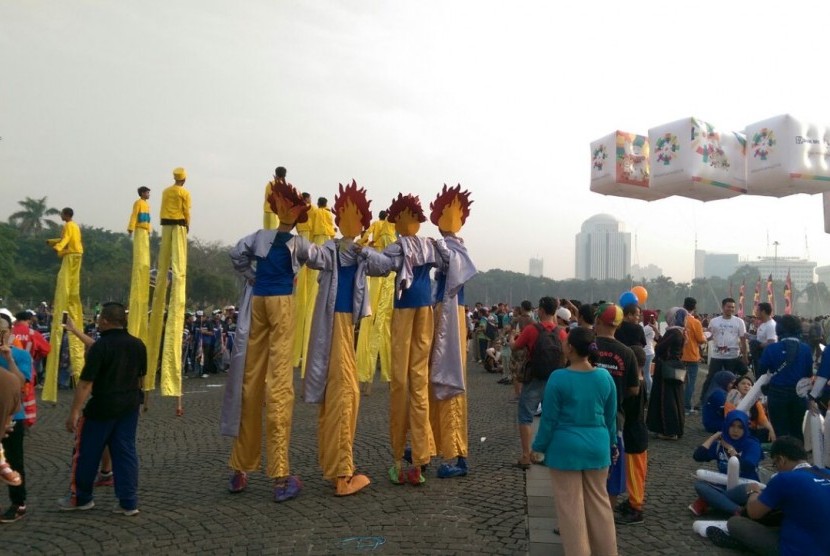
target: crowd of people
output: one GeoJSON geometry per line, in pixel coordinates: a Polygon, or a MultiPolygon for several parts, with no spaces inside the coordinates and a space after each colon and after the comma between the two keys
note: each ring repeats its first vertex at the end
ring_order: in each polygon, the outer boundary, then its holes
{"type": "MultiPolygon", "coordinates": [[[[719,315],[697,315],[693,297],[663,312],[648,309],[638,303],[587,303],[547,296],[533,303],[465,306],[464,284],[477,272],[458,233],[469,214],[469,192],[445,187],[430,205],[429,217],[442,234],[437,240],[418,235],[426,216],[417,196],[400,194],[383,213],[383,223],[366,240],[372,217],[365,189],[341,185],[332,208],[320,197],[316,208],[287,181],[282,167],[267,186],[263,228],[239,240],[229,256],[246,283],[239,307],[185,313],[181,307],[186,253],[175,251],[189,229],[189,197],[183,188],[187,173],[178,167],[162,201],[163,253],[174,281],[168,312],[164,306],[167,272],[160,272],[153,309],[148,311],[143,273],[135,274],[130,304],[99,303],[93,327],[75,327],[77,273],[83,251],[71,209],[64,209],[65,235],[49,243],[64,258],[53,311],[44,303],[35,311],[0,314],[0,404],[4,437],[0,454],[0,480],[8,485],[12,504],[0,522],[13,522],[27,515],[23,435],[36,419],[35,387],[40,380],[75,389],[65,429],[75,434],[71,493],[57,502],[63,511],[92,509],[94,487],[114,485],[118,514],[138,514],[138,463],[135,440],[139,412],[160,373],[163,394],[178,397],[177,415],[183,415],[180,379],[227,372],[220,432],[233,438],[227,491],[236,495],[248,489],[248,474],[261,469],[263,437],[274,502],[286,502],[299,496],[303,482],[290,466],[295,367],[301,368],[303,400],[319,405],[319,465],[335,496],[348,496],[367,488],[372,479],[356,471],[353,448],[362,381],[372,381],[377,365],[390,387],[390,482],[421,486],[434,456],[442,459],[435,475],[446,479],[468,475],[466,376],[468,351],[485,371],[501,375],[499,383],[513,386],[521,450],[515,466],[525,471],[537,462],[549,467],[563,542],[567,554],[616,554],[616,528],[645,522],[650,439],[672,442],[684,437],[687,419],[698,419],[712,435],[691,455],[696,462],[714,461],[727,476],[733,464],[746,482],[731,488],[701,479],[690,488],[698,497],[688,508],[697,516],[716,511],[730,516],[728,532],[715,527],[709,534],[718,545],[756,547],[751,536],[775,538],[783,553],[799,553],[795,546],[830,547],[828,534],[795,508],[795,491],[830,514],[830,478],[826,470],[805,464],[802,425],[806,412],[816,415],[827,412],[830,358],[820,358],[829,319],[804,320],[791,315],[774,316],[771,305],[760,302],[750,320],[737,316],[735,300],[724,298],[719,315]],[[759,467],[766,450],[782,472],[761,492],[759,467]],[[777,528],[755,534],[759,518],[779,512],[777,528]],[[708,372],[696,400],[698,371],[705,362],[708,372]],[[541,416],[534,438],[534,416],[541,416]]],[[[149,188],[140,188],[130,224],[130,233],[149,230],[149,188]]],[[[134,262],[147,254],[137,244],[134,262]]]]}
{"type": "MultiPolygon", "coordinates": [[[[607,303],[583,304],[577,301],[544,297],[534,310],[528,301],[512,308],[502,303],[489,307],[478,304],[468,310],[470,348],[485,371],[502,375],[498,383],[515,385],[522,453],[517,465],[526,470],[534,462],[549,466],[566,554],[616,554],[615,526],[644,523],[649,434],[664,442],[683,438],[687,418],[697,419],[712,434],[691,456],[698,462],[714,461],[725,479],[730,458],[735,458],[740,478],[747,482],[729,489],[719,483],[698,480],[692,486],[697,498],[688,508],[696,516],[730,517],[727,530],[711,526],[706,534],[718,545],[748,549],[762,553],[825,554],[830,548],[830,539],[815,517],[830,512],[830,471],[805,464],[803,425],[806,413],[826,414],[830,393],[830,357],[822,359],[813,339],[824,345],[823,319],[801,319],[792,315],[774,316],[770,304],[760,303],[751,319],[736,316],[734,299],[724,298],[720,315],[697,315],[693,297],[666,311],[643,310],[637,303],[621,307],[607,303]],[[783,462],[778,471],[809,469],[813,483],[800,476],[792,481],[817,507],[808,520],[795,506],[796,497],[778,488],[755,497],[762,488],[758,470],[765,453],[783,462]],[[529,372],[540,351],[548,351],[547,358],[560,362],[546,373],[529,372]],[[704,363],[709,368],[699,398],[695,398],[698,369],[704,363]],[[535,439],[530,438],[534,412],[542,415],[535,439]],[[761,376],[766,383],[760,392],[752,387],[761,376]],[[539,338],[546,334],[551,341],[539,343],[539,338]],[[756,527],[766,528],[756,536],[756,527]]],[[[769,484],[790,484],[782,479],[769,484]]]]}

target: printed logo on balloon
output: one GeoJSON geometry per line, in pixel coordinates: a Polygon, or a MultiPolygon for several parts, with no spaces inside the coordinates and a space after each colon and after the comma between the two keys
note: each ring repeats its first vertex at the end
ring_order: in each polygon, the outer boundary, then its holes
{"type": "Polygon", "coordinates": [[[776,139],[773,130],[765,127],[754,134],[753,135],[751,147],[753,152],[753,157],[765,161],[769,155],[774,149],[776,143],[776,139]]]}
{"type": "Polygon", "coordinates": [[[663,163],[664,166],[669,166],[672,160],[676,157],[680,147],[678,141],[677,136],[671,133],[666,133],[658,138],[655,144],[656,148],[656,157],[657,161],[663,163]]]}

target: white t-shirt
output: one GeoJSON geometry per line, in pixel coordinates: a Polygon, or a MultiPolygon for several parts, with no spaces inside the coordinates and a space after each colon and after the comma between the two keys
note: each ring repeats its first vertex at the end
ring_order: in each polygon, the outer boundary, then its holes
{"type": "Polygon", "coordinates": [[[741,318],[734,316],[727,319],[719,315],[711,320],[709,326],[709,330],[712,335],[711,339],[715,348],[710,357],[717,359],[734,359],[740,357],[740,339],[746,335],[746,327],[744,322],[741,318]]]}
{"type": "Polygon", "coordinates": [[[644,351],[646,355],[654,355],[655,331],[653,327],[649,325],[643,324],[641,325],[643,328],[646,342],[646,346],[644,347],[644,351]]]}
{"type": "Polygon", "coordinates": [[[772,318],[770,320],[759,325],[757,329],[756,340],[763,346],[767,345],[770,342],[777,342],[778,338],[776,332],[776,323],[772,318]]]}

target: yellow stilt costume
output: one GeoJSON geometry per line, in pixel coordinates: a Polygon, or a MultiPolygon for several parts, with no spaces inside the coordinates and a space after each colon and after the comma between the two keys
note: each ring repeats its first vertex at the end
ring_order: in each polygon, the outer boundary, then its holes
{"type": "Polygon", "coordinates": [[[287,172],[284,167],[277,167],[274,180],[268,182],[265,187],[263,209],[263,229],[270,230],[276,229],[279,225],[279,218],[273,210],[269,201],[272,193],[275,181],[280,180],[284,182],[287,172]]]}
{"type": "MultiPolygon", "coordinates": [[[[304,341],[306,337],[305,331],[306,317],[306,309],[308,305],[309,293],[316,281],[316,272],[303,264],[297,275],[296,284],[294,292],[295,306],[295,319],[292,358],[292,367],[299,367],[302,361],[304,341]]],[[[311,242],[311,224],[314,219],[315,208],[307,202],[309,207],[307,220],[296,225],[297,235],[311,242]]]]}
{"type": "Polygon", "coordinates": [[[294,316],[293,281],[300,264],[308,255],[309,247],[306,241],[290,233],[295,223],[306,219],[308,208],[292,186],[283,180],[275,182],[270,202],[281,223],[276,230],[261,230],[240,240],[230,254],[234,267],[247,278],[246,294],[251,308],[240,305],[240,314],[250,314],[250,323],[240,323],[241,329],[248,333],[235,344],[231,360],[227,389],[222,411],[222,432],[236,437],[228,464],[233,470],[228,484],[230,492],[240,492],[247,487],[247,473],[261,466],[262,414],[264,406],[266,423],[265,438],[268,476],[275,479],[273,497],[279,503],[296,497],[303,486],[299,478],[290,474],[289,450],[294,400],[293,377],[291,361],[294,316]]]}
{"type": "MultiPolygon", "coordinates": [[[[45,401],[57,402],[58,375],[61,347],[64,330],[62,326],[62,312],[67,311],[70,318],[79,326],[83,326],[83,311],[80,295],[80,273],[82,262],[83,248],[80,228],[72,219],[74,213],[71,208],[65,208],[61,213],[61,218],[65,222],[60,239],[47,240],[61,259],[61,266],[57,277],[55,295],[53,305],[53,318],[50,339],[52,357],[47,358],[45,383],[42,398],[45,401]]],[[[84,365],[84,347],[82,342],[72,334],[67,334],[72,375],[75,381],[79,378],[84,365]]]]}
{"type": "MultiPolygon", "coordinates": [[[[301,334],[301,346],[300,365],[301,377],[305,376],[308,357],[308,350],[312,319],[318,290],[318,271],[308,268],[305,278],[305,284],[304,307],[296,309],[302,313],[298,319],[295,334],[301,334]]],[[[334,238],[335,230],[333,214],[327,207],[327,200],[321,197],[318,201],[318,206],[314,211],[310,222],[311,228],[311,242],[319,246],[334,238]]]]}
{"type": "Polygon", "coordinates": [[[467,475],[468,438],[467,424],[466,367],[466,347],[467,329],[463,295],[464,284],[475,275],[476,270],[461,239],[456,236],[469,214],[469,192],[461,192],[460,186],[448,189],[446,185],[431,206],[431,220],[439,229],[443,238],[436,243],[443,257],[436,273],[436,293],[435,326],[430,365],[430,421],[439,454],[444,458],[457,458],[455,462],[442,464],[436,473],[440,479],[467,475]]]}
{"type": "MultiPolygon", "coordinates": [[[[391,319],[393,307],[395,283],[395,272],[383,277],[369,277],[369,284],[372,315],[361,323],[357,347],[357,361],[359,382],[370,384],[373,380],[379,358],[381,379],[386,382],[391,381],[391,319]]],[[[365,245],[371,236],[371,245],[378,251],[382,251],[397,240],[394,225],[386,220],[383,210],[379,221],[374,222],[360,242],[365,245]]]]}
{"type": "Polygon", "coordinates": [[[134,203],[132,212],[128,226],[128,233],[133,236],[133,256],[129,302],[128,333],[142,340],[146,345],[149,340],[149,320],[148,316],[149,302],[150,257],[149,236],[151,229],[150,207],[148,201],[150,194],[150,189],[142,186],[138,190],[139,198],[134,203]]]}
{"type": "Polygon", "coordinates": [[[184,168],[177,168],[172,172],[176,183],[166,188],[162,195],[160,218],[162,229],[161,245],[158,259],[156,283],[153,299],[149,330],[148,357],[148,371],[145,381],[145,390],[153,390],[155,386],[156,367],[161,352],[161,396],[181,396],[182,364],[182,340],[186,295],[187,237],[190,223],[191,195],[184,185],[187,176],[184,168]],[[169,304],[165,316],[165,306],[168,284],[168,268],[173,272],[169,304]],[[164,335],[164,346],[160,345],[164,335]]]}
{"type": "Polygon", "coordinates": [[[430,240],[416,236],[420,226],[426,219],[417,197],[399,195],[390,206],[388,217],[401,237],[380,254],[368,248],[361,252],[367,260],[369,275],[387,275],[391,270],[396,272],[396,296],[391,324],[392,346],[392,378],[390,386],[390,440],[394,464],[389,471],[390,480],[397,484],[405,482],[417,485],[425,481],[419,468],[430,461],[433,442],[429,421],[428,368],[433,332],[433,317],[430,269],[438,264],[440,256],[436,247],[430,240]],[[410,435],[413,467],[404,472],[402,462],[408,431],[410,435]]]}
{"type": "Polygon", "coordinates": [[[365,475],[354,473],[353,448],[359,405],[359,394],[354,345],[354,325],[370,310],[366,289],[365,262],[358,260],[354,239],[372,220],[364,189],[358,189],[355,181],[345,187],[341,184],[334,205],[337,225],[343,235],[342,240],[332,240],[310,253],[306,265],[320,271],[319,290],[312,321],[312,339],[304,383],[304,398],[308,403],[321,403],[318,420],[319,461],[325,479],[334,482],[336,496],[352,495],[371,483],[365,475]]]}

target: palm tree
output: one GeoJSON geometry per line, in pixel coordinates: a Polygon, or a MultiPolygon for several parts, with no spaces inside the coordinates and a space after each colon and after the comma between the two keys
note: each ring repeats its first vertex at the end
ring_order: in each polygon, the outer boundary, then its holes
{"type": "Polygon", "coordinates": [[[47,196],[40,199],[34,199],[27,197],[22,201],[17,202],[25,209],[12,214],[8,219],[10,224],[17,227],[21,232],[27,235],[34,235],[46,229],[56,229],[59,225],[55,222],[45,218],[49,216],[60,215],[60,211],[54,208],[47,208],[46,204],[47,196]]]}

